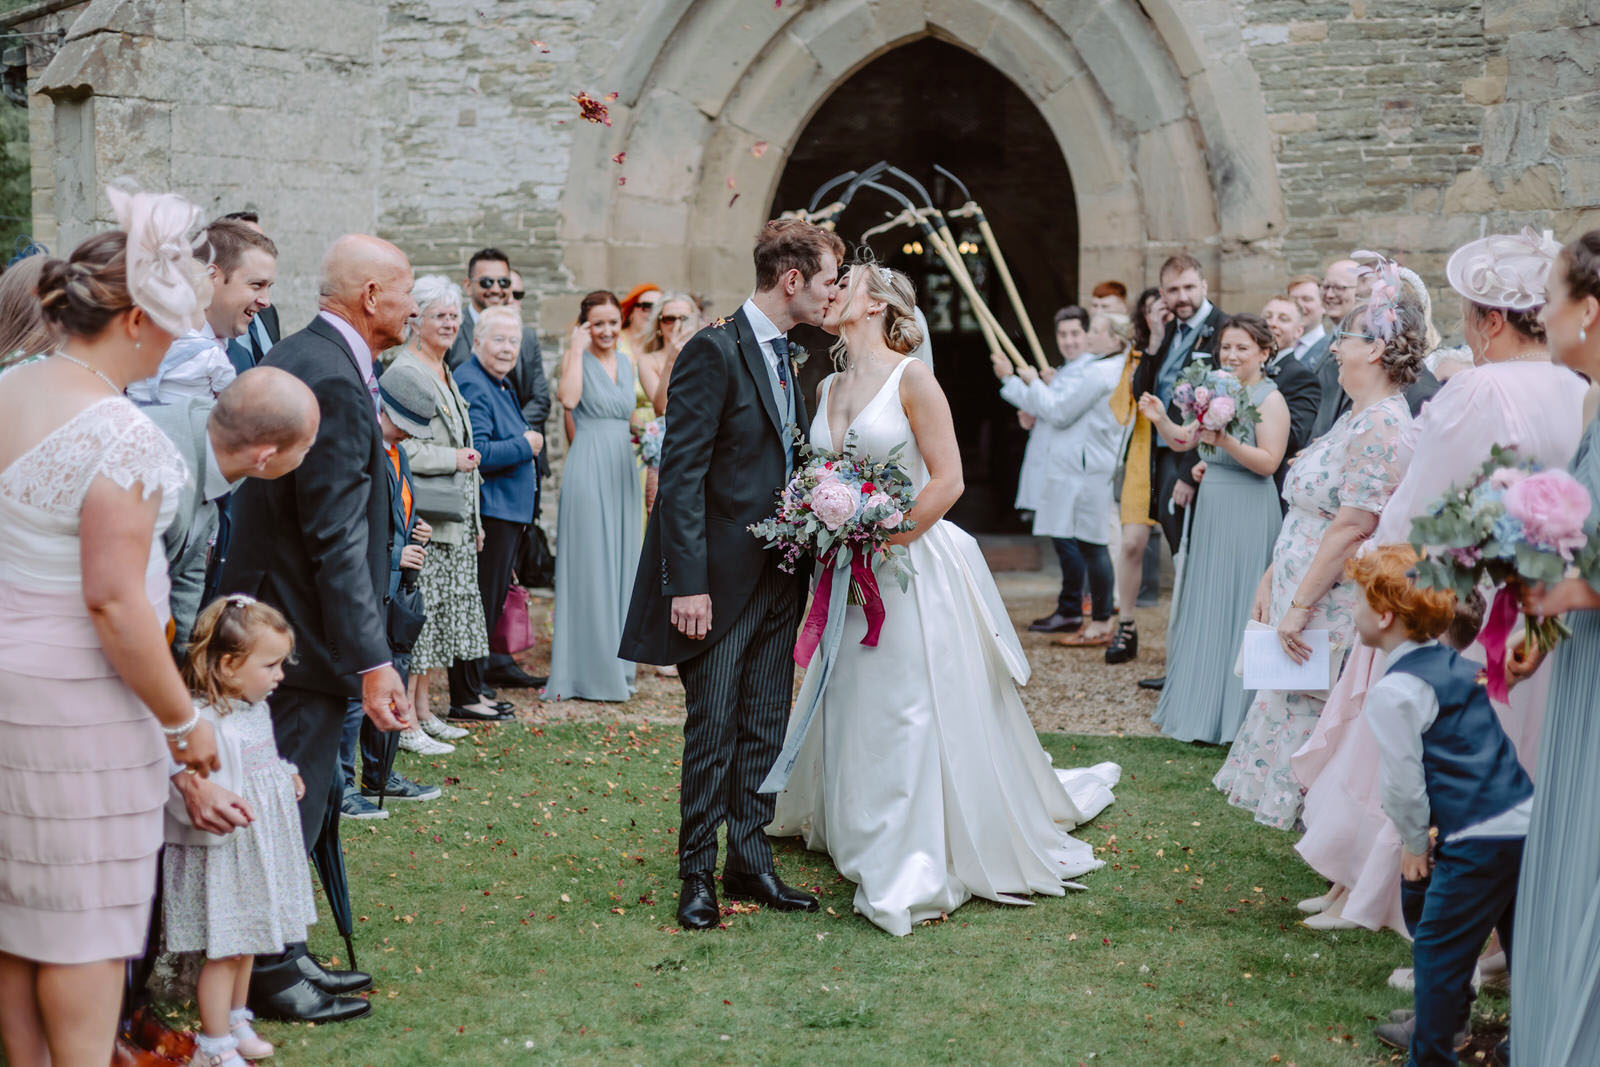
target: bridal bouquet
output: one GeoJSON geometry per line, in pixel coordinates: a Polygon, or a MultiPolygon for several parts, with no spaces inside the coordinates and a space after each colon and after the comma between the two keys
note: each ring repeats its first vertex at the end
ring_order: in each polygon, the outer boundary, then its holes
{"type": "Polygon", "coordinates": [[[882,463],[858,454],[849,438],[840,454],[799,441],[795,473],[780,495],[775,515],[749,527],[750,531],[782,555],[781,569],[794,574],[803,556],[824,564],[811,611],[803,629],[795,657],[806,667],[826,624],[835,571],[849,568],[851,599],[865,607],[869,629],[863,644],[875,647],[885,613],[874,568],[882,563],[905,591],[913,572],[906,547],[888,543],[892,536],[915,528],[907,517],[915,501],[911,482],[900,462],[902,446],[897,446],[882,463]]]}
{"type": "Polygon", "coordinates": [[[666,430],[665,416],[658,416],[635,431],[632,436],[634,450],[639,463],[646,468],[655,468],[659,466],[662,446],[666,430]]]}
{"type": "MultiPolygon", "coordinates": [[[[1488,652],[1487,673],[1490,695],[1502,701],[1507,697],[1504,670],[1506,643],[1517,614],[1517,585],[1554,584],[1571,570],[1592,583],[1600,579],[1600,542],[1587,489],[1569,473],[1557,468],[1542,469],[1519,458],[1515,451],[1496,445],[1475,478],[1466,487],[1455,487],[1412,521],[1411,541],[1422,557],[1416,571],[1420,585],[1450,589],[1462,600],[1484,583],[1500,586],[1479,640],[1488,652]]],[[[1547,652],[1571,633],[1562,619],[1525,617],[1524,655],[1547,652]]]]}
{"type": "MultiPolygon", "coordinates": [[[[1202,429],[1222,432],[1241,439],[1246,429],[1260,422],[1260,411],[1250,401],[1247,392],[1237,378],[1228,371],[1212,368],[1202,361],[1194,361],[1182,372],[1174,388],[1173,399],[1185,424],[1193,421],[1202,429]]],[[[1210,446],[1201,446],[1204,450],[1211,451],[1210,446]]]]}

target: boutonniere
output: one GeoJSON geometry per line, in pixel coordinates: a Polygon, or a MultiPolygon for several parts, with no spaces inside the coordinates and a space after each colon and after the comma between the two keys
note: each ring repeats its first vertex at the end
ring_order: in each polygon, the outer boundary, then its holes
{"type": "Polygon", "coordinates": [[[797,372],[803,367],[810,357],[810,353],[802,347],[790,343],[789,352],[790,359],[793,369],[797,372]]]}
{"type": "Polygon", "coordinates": [[[725,317],[720,317],[711,323],[711,327],[719,329],[723,328],[731,321],[725,317]]]}

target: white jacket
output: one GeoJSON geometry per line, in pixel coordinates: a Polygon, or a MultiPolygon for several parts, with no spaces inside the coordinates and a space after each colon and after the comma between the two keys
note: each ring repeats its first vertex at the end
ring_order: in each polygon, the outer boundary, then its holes
{"type": "Polygon", "coordinates": [[[1087,353],[1059,369],[1050,385],[1038,380],[1028,385],[1014,375],[1001,384],[1001,398],[1037,419],[1029,438],[1019,479],[1015,507],[1035,512],[1033,534],[1042,536],[1075,538],[1093,544],[1106,544],[1115,512],[1112,485],[1121,430],[1110,408],[1109,399],[1120,378],[1125,356],[1099,357],[1087,353]]]}

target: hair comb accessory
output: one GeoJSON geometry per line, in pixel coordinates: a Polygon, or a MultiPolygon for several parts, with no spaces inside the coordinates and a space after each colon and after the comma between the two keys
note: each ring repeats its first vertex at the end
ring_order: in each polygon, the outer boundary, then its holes
{"type": "Polygon", "coordinates": [[[1545,303],[1548,273],[1562,249],[1550,230],[1538,231],[1526,226],[1520,234],[1494,234],[1463,245],[1452,254],[1446,265],[1446,276],[1452,288],[1463,297],[1480,305],[1508,310],[1527,310],[1545,303]]]}
{"type": "Polygon", "coordinates": [[[1380,253],[1358,249],[1352,255],[1352,259],[1363,264],[1363,275],[1372,275],[1372,288],[1365,318],[1369,333],[1386,341],[1393,338],[1400,328],[1398,313],[1402,282],[1399,265],[1380,253]]]}
{"type": "Polygon", "coordinates": [[[200,326],[203,311],[210,299],[210,288],[203,267],[194,256],[193,238],[203,219],[199,208],[175,193],[153,194],[109,186],[107,192],[117,224],[127,235],[127,285],[133,300],[161,328],[176,337],[200,326]]]}

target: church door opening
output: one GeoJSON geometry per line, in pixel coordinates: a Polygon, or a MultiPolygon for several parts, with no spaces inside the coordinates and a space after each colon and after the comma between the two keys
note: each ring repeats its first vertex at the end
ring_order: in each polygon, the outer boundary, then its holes
{"type": "MultiPolygon", "coordinates": [[[[804,129],[780,179],[771,214],[805,207],[816,189],[834,175],[885,160],[923,181],[941,210],[960,207],[961,193],[932,169],[938,163],[959,177],[985,212],[1049,361],[1059,366],[1052,321],[1056,309],[1073,303],[1079,290],[1077,217],[1071,180],[1062,151],[1039,111],[1017,86],[984,60],[943,41],[924,39],[896,49],[867,64],[833,91],[804,129]]],[[[906,228],[875,236],[869,243],[876,262],[907,272],[917,288],[919,304],[929,321],[936,373],[950,401],[961,451],[966,491],[948,517],[972,532],[1017,532],[1026,529],[1012,506],[1026,436],[1012,407],[1000,400],[987,349],[972,310],[944,266],[915,230],[906,228]]],[[[1025,357],[1029,350],[975,223],[963,218],[950,223],[978,289],[1025,357]]],[[[838,220],[836,230],[854,248],[863,232],[901,209],[884,195],[862,188],[838,220]]],[[[824,357],[809,362],[802,379],[810,395],[829,368],[824,357]]],[[[819,332],[794,337],[820,358],[832,340],[819,332]]]]}

